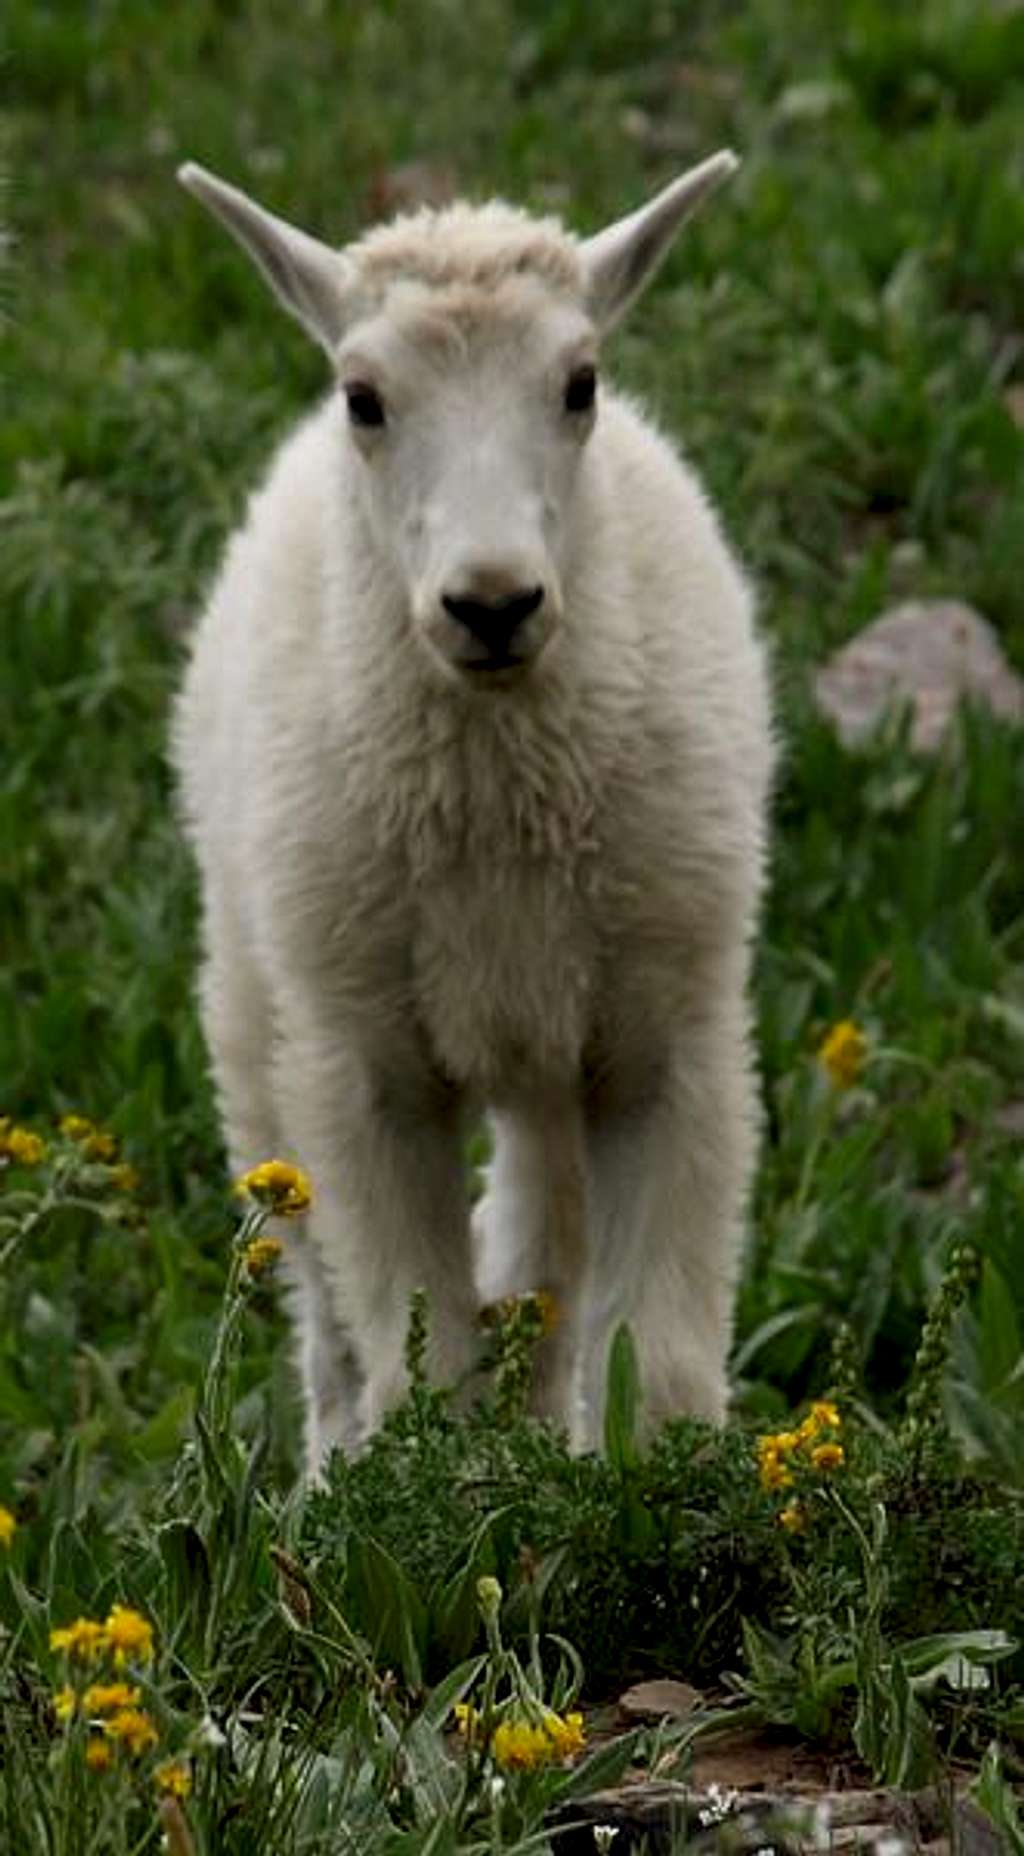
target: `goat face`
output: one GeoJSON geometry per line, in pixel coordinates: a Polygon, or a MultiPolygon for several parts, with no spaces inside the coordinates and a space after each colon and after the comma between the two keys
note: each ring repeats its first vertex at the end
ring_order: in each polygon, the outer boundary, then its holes
{"type": "Polygon", "coordinates": [[[400,575],[414,633],[444,672],[478,689],[505,688],[530,673],[561,624],[565,554],[573,531],[574,491],[582,455],[597,415],[595,335],[583,312],[552,297],[537,280],[515,279],[495,291],[435,290],[404,284],[393,291],[379,313],[350,330],[335,360],[350,442],[357,452],[365,512],[379,550],[389,552],[400,575]]]}

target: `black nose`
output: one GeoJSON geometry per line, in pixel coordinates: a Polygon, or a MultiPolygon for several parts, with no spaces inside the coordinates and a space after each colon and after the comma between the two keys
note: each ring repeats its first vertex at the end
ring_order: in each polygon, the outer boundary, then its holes
{"type": "Polygon", "coordinates": [[[501,656],[508,654],[515,632],[543,604],[544,587],[536,587],[492,600],[483,600],[446,594],[442,596],[442,603],[446,611],[492,653],[501,656]]]}

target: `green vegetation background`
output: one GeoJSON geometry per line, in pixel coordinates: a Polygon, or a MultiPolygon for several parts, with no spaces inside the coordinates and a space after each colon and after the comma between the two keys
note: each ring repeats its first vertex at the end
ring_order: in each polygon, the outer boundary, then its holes
{"type": "MultiPolygon", "coordinates": [[[[158,1458],[177,1444],[216,1316],[224,1269],[223,1165],[193,1004],[195,888],[173,819],[163,739],[184,636],[219,547],[278,436],[325,383],[320,360],[270,302],[241,257],[173,182],[179,160],[198,158],[289,216],[343,242],[401,194],[408,162],[478,198],[498,191],[593,230],[709,150],[730,143],[744,158],[739,177],[694,224],[607,357],[697,462],[758,585],[776,656],[785,741],[774,867],[756,990],[767,1138],[737,1332],[740,1407],[769,1420],[821,1383],[836,1323],[850,1319],[869,1397],[883,1413],[906,1378],[925,1301],[952,1240],[969,1237],[987,1261],[982,1293],[957,1329],[955,1421],[973,1454],[1020,1475],[1024,1183],[1018,1126],[1024,1074],[1024,749],[1021,734],[969,717],[960,748],[930,762],[912,755],[899,722],[852,756],[812,714],[807,688],[813,664],[896,597],[950,593],[976,602],[1024,668],[1024,481],[1019,423],[1024,222],[1024,13],[997,3],[767,0],[622,5],[619,0],[416,0],[411,4],[10,0],[6,18],[4,419],[0,436],[0,735],[0,944],[4,948],[0,1107],[44,1133],[63,1109],[84,1110],[113,1127],[144,1181],[136,1224],[60,1222],[56,1239],[19,1258],[0,1338],[0,1410],[16,1423],[3,1452],[14,1481],[43,1477],[72,1436],[95,1466],[158,1458]],[[865,1026],[874,1053],[858,1089],[826,1100],[813,1053],[830,1024],[847,1017],[865,1026]]],[[[295,1448],[282,1324],[268,1295],[250,1334],[243,1422],[268,1413],[274,1465],[287,1476],[295,1448]]]]}

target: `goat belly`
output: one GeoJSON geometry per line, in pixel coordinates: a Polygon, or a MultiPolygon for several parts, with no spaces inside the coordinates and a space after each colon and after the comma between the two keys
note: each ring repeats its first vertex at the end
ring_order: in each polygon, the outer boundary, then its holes
{"type": "Polygon", "coordinates": [[[447,874],[444,881],[419,891],[413,942],[413,975],[418,1008],[439,1061],[451,1076],[493,1101],[527,1087],[569,1082],[578,1072],[593,988],[594,960],[593,939],[585,908],[557,869],[515,862],[481,871],[447,874]]]}

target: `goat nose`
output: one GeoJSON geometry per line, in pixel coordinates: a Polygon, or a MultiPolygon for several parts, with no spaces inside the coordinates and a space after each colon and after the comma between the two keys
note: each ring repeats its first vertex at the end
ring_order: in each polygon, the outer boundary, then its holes
{"type": "Polygon", "coordinates": [[[492,651],[506,652],[517,630],[544,603],[544,587],[537,586],[489,600],[443,593],[441,602],[448,614],[492,651]]]}

